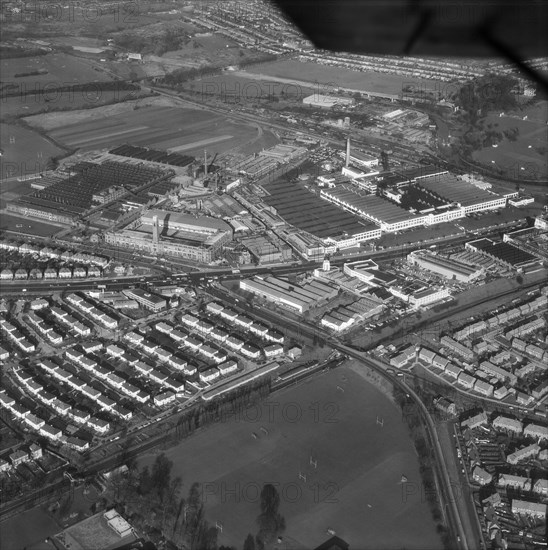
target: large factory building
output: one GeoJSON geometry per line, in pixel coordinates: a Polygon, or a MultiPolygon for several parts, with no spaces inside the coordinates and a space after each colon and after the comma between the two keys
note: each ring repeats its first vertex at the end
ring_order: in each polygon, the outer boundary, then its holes
{"type": "Polygon", "coordinates": [[[209,263],[220,255],[223,245],[232,240],[232,230],[229,224],[221,220],[205,216],[196,217],[189,214],[182,214],[157,210],[151,210],[144,213],[138,221],[122,231],[109,232],[105,234],[105,241],[110,244],[154,255],[164,255],[188,259],[203,263],[209,263]]]}

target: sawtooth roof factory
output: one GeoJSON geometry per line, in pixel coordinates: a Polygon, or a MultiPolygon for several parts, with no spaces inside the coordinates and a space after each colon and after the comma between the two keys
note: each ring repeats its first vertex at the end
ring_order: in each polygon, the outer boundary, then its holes
{"type": "Polygon", "coordinates": [[[150,210],[145,213],[135,222],[121,231],[105,233],[105,241],[110,244],[156,255],[157,254],[185,258],[204,263],[209,263],[218,257],[222,250],[222,246],[232,240],[232,229],[229,224],[219,219],[203,216],[198,217],[188,214],[182,214],[157,210],[150,210]]]}

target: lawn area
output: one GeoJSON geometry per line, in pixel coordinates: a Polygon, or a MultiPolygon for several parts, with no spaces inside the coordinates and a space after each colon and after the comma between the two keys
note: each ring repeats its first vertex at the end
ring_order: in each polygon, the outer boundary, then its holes
{"type": "Polygon", "coordinates": [[[485,118],[484,127],[488,129],[491,124],[491,129],[500,132],[516,129],[519,133],[515,142],[505,138],[495,147],[486,147],[473,153],[474,160],[495,167],[499,167],[509,176],[514,178],[535,179],[540,179],[548,177],[548,129],[547,122],[548,118],[546,106],[547,102],[541,102],[535,106],[532,106],[518,113],[508,113],[499,117],[500,113],[491,113],[485,118]]]}

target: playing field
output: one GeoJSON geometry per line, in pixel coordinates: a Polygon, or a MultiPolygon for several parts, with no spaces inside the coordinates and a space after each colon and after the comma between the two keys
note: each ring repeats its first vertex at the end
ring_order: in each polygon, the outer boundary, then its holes
{"type": "Polygon", "coordinates": [[[6,124],[0,124],[0,141],[2,149],[2,156],[0,160],[0,179],[2,180],[7,178],[18,177],[22,175],[36,173],[44,170],[50,158],[63,153],[63,150],[54,145],[42,136],[36,132],[19,126],[6,124]]]}
{"type": "MultiPolygon", "coordinates": [[[[21,513],[14,517],[0,523],[0,537],[2,550],[20,550],[34,544],[44,540],[47,536],[51,536],[55,533],[60,530],[58,524],[47,514],[39,508],[21,513]]],[[[44,545],[43,548],[52,548],[44,545]]]]}
{"type": "Polygon", "coordinates": [[[18,86],[20,90],[46,90],[85,82],[104,81],[113,81],[112,77],[103,73],[99,73],[92,68],[96,63],[90,60],[76,57],[62,53],[53,53],[45,55],[32,57],[1,59],[0,64],[4,82],[18,86]],[[29,73],[38,72],[42,74],[30,74],[26,76],[15,76],[29,73]]]}
{"type": "MultiPolygon", "coordinates": [[[[277,483],[281,501],[280,508],[288,526],[283,538],[288,548],[313,548],[328,539],[327,528],[333,529],[355,549],[440,548],[440,542],[428,507],[421,497],[418,461],[401,414],[387,398],[360,375],[358,366],[348,365],[270,397],[262,407],[250,410],[238,419],[228,419],[190,438],[165,453],[174,463],[174,474],[183,477],[185,493],[194,481],[202,483],[206,516],[214,524],[218,521],[223,527],[218,543],[240,547],[248,533],[257,533],[256,518],[259,512],[259,492],[265,482],[277,483]],[[402,473],[409,479],[406,487],[401,484],[402,473]],[[383,426],[377,423],[377,418],[384,422],[383,426]]],[[[141,465],[150,464],[155,458],[151,454],[140,461],[141,465]]]]}
{"type": "Polygon", "coordinates": [[[492,114],[485,118],[485,126],[492,124],[495,131],[502,132],[515,128],[519,129],[519,135],[515,141],[511,141],[505,138],[495,147],[487,147],[472,154],[474,159],[492,167],[498,167],[511,177],[529,179],[548,179],[548,102],[539,102],[535,107],[531,107],[518,114],[510,114],[503,116],[492,114]]]}
{"type": "Polygon", "coordinates": [[[27,235],[34,235],[48,237],[58,232],[65,227],[59,224],[52,224],[36,220],[32,218],[27,218],[23,216],[16,216],[3,213],[0,216],[0,231],[4,231],[27,235]]]}
{"type": "Polygon", "coordinates": [[[164,150],[172,149],[192,155],[196,154],[201,155],[205,147],[211,153],[224,152],[246,143],[257,135],[257,129],[251,126],[231,121],[219,115],[202,110],[194,110],[185,108],[148,106],[106,117],[100,115],[75,124],[57,127],[50,131],[50,135],[61,143],[82,150],[90,150],[108,148],[127,143],[164,150]]]}

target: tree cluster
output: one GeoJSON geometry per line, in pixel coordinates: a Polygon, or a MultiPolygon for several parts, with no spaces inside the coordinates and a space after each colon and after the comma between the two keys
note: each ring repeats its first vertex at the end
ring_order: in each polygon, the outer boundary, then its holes
{"type": "Polygon", "coordinates": [[[127,478],[113,481],[116,489],[115,497],[119,506],[124,507],[129,519],[143,530],[151,539],[159,541],[163,538],[170,541],[177,546],[184,546],[194,550],[217,550],[217,529],[209,524],[205,518],[201,487],[198,482],[191,485],[187,498],[181,496],[182,482],[180,477],[172,477],[173,462],[163,454],[158,455],[151,467],[145,466],[141,471],[131,470],[127,478]]]}
{"type": "Polygon", "coordinates": [[[511,76],[505,75],[487,74],[474,79],[462,86],[456,96],[456,104],[462,109],[467,112],[472,119],[493,110],[504,111],[509,110],[515,107],[517,102],[515,94],[513,92],[517,85],[517,80],[511,76]]]}
{"type": "Polygon", "coordinates": [[[264,399],[270,394],[271,388],[271,379],[267,377],[256,382],[242,386],[210,402],[202,403],[188,411],[180,417],[176,429],[176,438],[182,438],[188,436],[196,430],[224,418],[228,418],[239,413],[247,407],[259,402],[264,399]]]}

